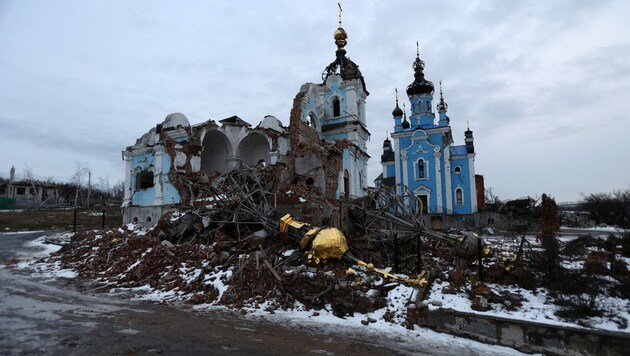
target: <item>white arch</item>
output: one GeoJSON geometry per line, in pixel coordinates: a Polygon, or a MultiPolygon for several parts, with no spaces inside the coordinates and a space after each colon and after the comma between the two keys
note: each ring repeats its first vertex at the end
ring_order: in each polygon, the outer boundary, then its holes
{"type": "Polygon", "coordinates": [[[231,142],[225,134],[219,130],[215,129],[212,129],[205,132],[202,143],[201,164],[201,170],[207,174],[209,174],[215,171],[221,173],[226,173],[228,170],[228,164],[227,160],[233,153],[231,142]]]}

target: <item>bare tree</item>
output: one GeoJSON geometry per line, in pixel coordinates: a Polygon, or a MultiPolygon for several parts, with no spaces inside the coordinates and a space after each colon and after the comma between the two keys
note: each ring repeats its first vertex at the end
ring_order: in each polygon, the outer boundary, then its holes
{"type": "Polygon", "coordinates": [[[489,188],[485,189],[484,196],[486,207],[487,210],[492,211],[498,211],[498,209],[502,207],[503,203],[498,196],[493,193],[493,188],[491,187],[487,187],[489,188]]]}
{"type": "Polygon", "coordinates": [[[36,180],[35,175],[33,172],[32,168],[28,166],[25,166],[24,173],[24,179],[28,182],[31,187],[32,191],[32,194],[34,194],[36,203],[36,208],[37,210],[42,206],[43,202],[40,195],[36,185],[36,180]]]}
{"type": "Polygon", "coordinates": [[[79,193],[83,183],[84,177],[90,172],[90,168],[86,162],[75,161],[75,170],[73,175],[71,181],[76,188],[74,206],[77,207],[79,193]]]}
{"type": "Polygon", "coordinates": [[[113,185],[111,189],[112,199],[121,201],[124,197],[124,181],[119,181],[113,185]]]}
{"type": "Polygon", "coordinates": [[[590,212],[597,224],[604,223],[611,225],[617,225],[623,227],[630,227],[630,188],[616,190],[611,193],[595,193],[587,195],[583,195],[583,199],[581,203],[581,208],[586,211],[590,212]]]}

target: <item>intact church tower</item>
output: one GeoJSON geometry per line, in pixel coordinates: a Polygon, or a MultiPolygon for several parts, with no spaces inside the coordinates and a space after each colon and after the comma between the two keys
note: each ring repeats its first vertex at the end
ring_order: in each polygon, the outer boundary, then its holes
{"type": "Polygon", "coordinates": [[[433,105],[434,84],[425,78],[424,71],[425,63],[419,58],[419,49],[413,65],[414,73],[414,80],[406,89],[411,110],[408,118],[404,103],[402,110],[398,104],[398,97],[396,93],[396,106],[392,113],[394,122],[393,145],[387,137],[384,143],[381,163],[383,167],[383,174],[376,180],[380,185],[397,186],[401,195],[405,195],[407,191],[416,197],[416,206],[412,207],[420,213],[429,214],[471,214],[477,211],[477,198],[474,162],[475,157],[473,135],[469,128],[465,133],[465,145],[455,145],[450,125],[450,119],[447,115],[448,106],[444,99],[441,84],[439,101],[435,107],[438,113],[436,118],[433,105]]]}

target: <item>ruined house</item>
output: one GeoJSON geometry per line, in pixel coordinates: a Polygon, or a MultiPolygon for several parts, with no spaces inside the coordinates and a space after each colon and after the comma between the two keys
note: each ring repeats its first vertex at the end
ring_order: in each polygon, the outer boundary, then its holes
{"type": "Polygon", "coordinates": [[[10,172],[10,176],[7,183],[0,183],[0,198],[2,198],[0,207],[9,208],[23,208],[55,205],[60,203],[61,199],[58,188],[55,184],[38,182],[27,180],[15,180],[15,169],[12,165],[10,172]]]}
{"type": "Polygon", "coordinates": [[[307,83],[302,86],[293,101],[288,128],[273,116],[266,116],[256,127],[236,116],[217,121],[211,120],[192,126],[187,117],[180,113],[172,113],[122,152],[126,166],[123,221],[153,225],[165,212],[183,204],[194,205],[194,197],[187,183],[193,181],[202,184],[210,184],[213,176],[243,166],[258,166],[272,172],[273,179],[272,186],[277,191],[291,192],[290,186],[303,187],[324,202],[314,208],[316,216],[329,218],[334,210],[339,210],[339,202],[363,196],[367,185],[367,162],[369,158],[366,143],[371,135],[367,129],[365,104],[368,94],[364,79],[357,65],[346,56],[347,33],[341,26],[333,33],[337,48],[335,60],[325,68],[321,84],[307,83]]]}

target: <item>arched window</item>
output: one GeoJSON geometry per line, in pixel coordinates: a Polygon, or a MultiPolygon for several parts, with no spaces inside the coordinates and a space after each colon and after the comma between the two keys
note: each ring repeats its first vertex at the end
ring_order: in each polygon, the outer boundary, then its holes
{"type": "Polygon", "coordinates": [[[312,126],[310,127],[316,128],[317,126],[316,122],[316,118],[314,114],[312,113],[308,114],[307,125],[312,126]]]}
{"type": "Polygon", "coordinates": [[[333,103],[333,116],[336,117],[340,116],[341,114],[340,107],[340,103],[339,99],[335,97],[333,100],[332,105],[333,103]]]}
{"type": "Polygon", "coordinates": [[[426,103],[426,111],[429,112],[431,111],[431,103],[429,99],[426,103]]]}
{"type": "Polygon", "coordinates": [[[154,186],[154,177],[153,172],[145,170],[143,170],[136,175],[136,190],[145,190],[154,186]]]}
{"type": "Polygon", "coordinates": [[[461,188],[457,188],[455,192],[456,198],[456,204],[461,205],[463,204],[463,191],[461,188]]]}
{"type": "Polygon", "coordinates": [[[460,166],[456,166],[454,170],[455,173],[458,174],[461,172],[461,168],[460,166]]]}
{"type": "Polygon", "coordinates": [[[419,159],[418,162],[418,178],[424,178],[426,177],[425,172],[425,163],[423,159],[419,159]]]}

